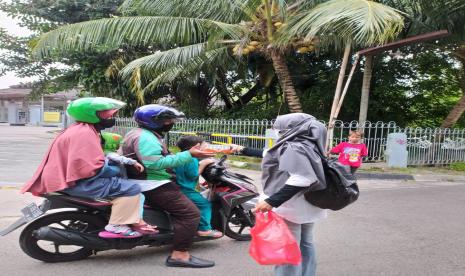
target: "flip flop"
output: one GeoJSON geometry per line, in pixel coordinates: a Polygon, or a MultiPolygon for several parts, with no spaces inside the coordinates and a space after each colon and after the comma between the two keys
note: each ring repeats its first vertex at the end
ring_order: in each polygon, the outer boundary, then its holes
{"type": "Polygon", "coordinates": [[[132,225],[131,228],[135,231],[139,232],[139,233],[148,235],[160,233],[159,232],[156,228],[158,227],[148,224],[143,224],[141,225],[135,225],[137,226],[132,225]]]}
{"type": "Polygon", "coordinates": [[[214,238],[221,238],[223,235],[223,233],[219,231],[215,230],[210,230],[209,229],[208,234],[201,234],[197,233],[197,234],[199,237],[214,238]]]}
{"type": "Polygon", "coordinates": [[[115,233],[107,231],[103,231],[99,232],[98,236],[102,238],[109,239],[122,238],[126,239],[131,238],[138,238],[142,236],[142,233],[135,231],[130,230],[122,233],[115,233]]]}

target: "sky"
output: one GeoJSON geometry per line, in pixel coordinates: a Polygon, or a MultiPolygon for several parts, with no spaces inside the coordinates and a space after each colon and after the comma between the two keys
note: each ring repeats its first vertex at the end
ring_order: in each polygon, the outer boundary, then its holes
{"type": "MultiPolygon", "coordinates": [[[[0,11],[0,26],[8,31],[10,34],[18,36],[26,36],[32,33],[27,28],[23,28],[17,25],[16,21],[14,19],[7,17],[7,15],[0,11]]],[[[23,79],[16,77],[13,72],[7,72],[6,75],[0,77],[0,89],[7,88],[11,85],[18,84],[22,82],[25,83],[34,79],[28,78],[23,78],[23,79]]]]}

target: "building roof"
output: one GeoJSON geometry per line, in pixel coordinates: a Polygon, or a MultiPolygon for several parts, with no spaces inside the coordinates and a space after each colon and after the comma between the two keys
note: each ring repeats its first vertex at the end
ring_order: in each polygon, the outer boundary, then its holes
{"type": "MultiPolygon", "coordinates": [[[[5,89],[0,89],[0,99],[7,99],[5,100],[11,99],[26,98],[32,91],[31,85],[15,85],[5,89]]],[[[63,100],[74,99],[77,97],[78,91],[77,89],[68,90],[56,93],[43,95],[45,99],[52,100],[63,100]]]]}

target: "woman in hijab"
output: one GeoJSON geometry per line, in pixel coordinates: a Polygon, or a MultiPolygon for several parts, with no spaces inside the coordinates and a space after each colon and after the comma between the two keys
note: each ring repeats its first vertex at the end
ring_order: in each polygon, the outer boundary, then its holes
{"type": "Polygon", "coordinates": [[[273,209],[279,215],[283,218],[299,245],[302,255],[302,261],[300,265],[285,265],[275,266],[274,271],[276,276],[314,276],[316,271],[316,261],[313,240],[313,233],[314,223],[326,217],[326,210],[313,206],[304,199],[304,191],[324,189],[326,186],[322,164],[319,153],[324,156],[325,150],[326,130],[325,126],[310,115],[302,113],[295,113],[276,117],[274,128],[280,137],[276,144],[265,153],[262,163],[262,182],[265,194],[268,198],[258,203],[254,208],[254,212],[265,212],[273,209]]]}

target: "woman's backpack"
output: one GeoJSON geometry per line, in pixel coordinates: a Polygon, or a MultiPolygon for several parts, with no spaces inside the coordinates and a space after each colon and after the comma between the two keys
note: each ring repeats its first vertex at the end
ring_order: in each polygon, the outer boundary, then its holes
{"type": "Polygon", "coordinates": [[[326,188],[322,190],[312,191],[307,191],[304,195],[306,200],[313,205],[323,209],[338,210],[343,208],[357,200],[359,196],[359,189],[355,178],[348,169],[348,167],[343,165],[336,160],[333,159],[329,160],[316,150],[315,150],[320,156],[322,161],[326,182],[326,188]]]}

